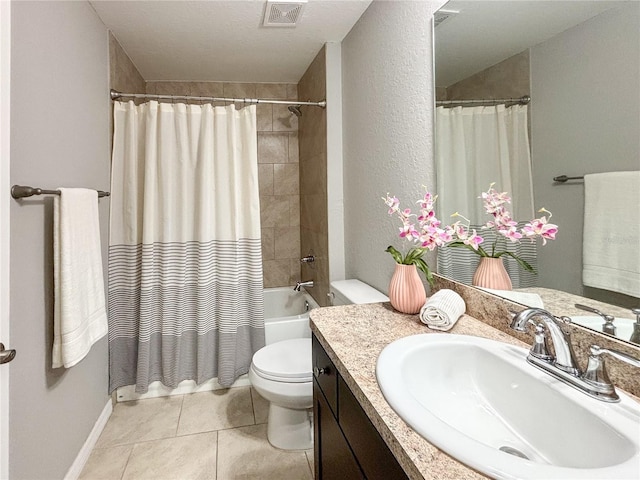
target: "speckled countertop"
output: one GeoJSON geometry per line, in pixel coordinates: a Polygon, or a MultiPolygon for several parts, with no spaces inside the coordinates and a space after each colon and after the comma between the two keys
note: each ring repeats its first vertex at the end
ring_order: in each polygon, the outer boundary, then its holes
{"type": "Polygon", "coordinates": [[[341,375],[410,478],[415,479],[486,479],[487,477],[460,463],[434,446],[413,430],[393,411],[384,398],[376,380],[375,369],[378,356],[385,346],[396,339],[415,334],[428,333],[443,335],[451,333],[484,337],[526,347],[524,343],[469,316],[463,314],[452,330],[446,333],[430,330],[420,322],[417,315],[407,315],[396,312],[388,303],[353,305],[315,309],[310,312],[311,328],[335,365],[341,375]]]}

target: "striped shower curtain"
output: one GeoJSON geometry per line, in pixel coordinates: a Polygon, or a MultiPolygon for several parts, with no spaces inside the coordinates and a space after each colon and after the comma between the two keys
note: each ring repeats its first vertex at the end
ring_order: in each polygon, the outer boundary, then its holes
{"type": "Polygon", "coordinates": [[[137,106],[132,102],[115,102],[112,168],[108,303],[110,368],[110,392],[121,386],[135,384],[137,393],[145,393],[152,381],[160,381],[170,388],[187,379],[200,383],[216,377],[222,386],[230,386],[237,377],[247,372],[254,352],[264,345],[263,295],[257,165],[257,145],[255,105],[238,110],[233,106],[168,104],[153,101],[137,106]]]}
{"type": "MultiPolygon", "coordinates": [[[[436,108],[436,161],[439,211],[441,220],[446,223],[453,221],[449,216],[455,212],[463,214],[485,239],[485,245],[491,245],[496,238],[494,232],[480,229],[490,218],[485,212],[480,194],[488,189],[490,184],[495,182],[497,191],[508,191],[513,201],[509,208],[513,218],[520,222],[519,228],[534,216],[532,178],[528,128],[528,107],[524,105],[500,106],[459,107],[451,108],[440,107],[436,108]]],[[[438,272],[442,275],[470,285],[474,273],[480,260],[479,256],[463,248],[438,248],[438,272]]],[[[537,274],[523,270],[513,258],[504,256],[503,261],[515,289],[536,286],[537,274]]],[[[499,250],[507,250],[528,261],[536,270],[537,258],[536,244],[525,241],[513,243],[500,236],[497,246],[499,250]]]]}

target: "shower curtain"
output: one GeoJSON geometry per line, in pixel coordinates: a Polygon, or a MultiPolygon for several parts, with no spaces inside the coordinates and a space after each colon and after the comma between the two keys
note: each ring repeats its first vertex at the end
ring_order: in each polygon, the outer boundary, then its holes
{"type": "Polygon", "coordinates": [[[233,106],[168,104],[153,101],[136,106],[133,102],[115,102],[112,169],[108,299],[109,307],[110,392],[121,386],[136,384],[136,392],[145,393],[151,382],[158,380],[168,387],[175,387],[183,380],[190,379],[200,383],[215,377],[222,386],[230,386],[237,377],[247,372],[254,352],[264,345],[263,293],[257,165],[257,142],[255,105],[238,110],[233,106]]]}
{"type": "MultiPolygon", "coordinates": [[[[509,192],[512,199],[510,209],[513,218],[521,222],[520,226],[534,218],[533,193],[528,128],[528,105],[516,105],[509,107],[503,104],[495,106],[436,108],[436,161],[440,216],[446,222],[455,211],[468,217],[472,226],[477,229],[489,220],[479,196],[494,182],[496,190],[509,192]]],[[[438,270],[442,275],[470,284],[480,257],[465,249],[442,248],[438,250],[438,270]]],[[[503,257],[514,288],[535,286],[536,275],[525,271],[511,257],[503,257]]],[[[500,248],[505,249],[525,259],[536,269],[536,245],[526,241],[517,244],[499,239],[500,248]]],[[[486,230],[481,233],[487,243],[493,243],[494,237],[486,230]]]]}

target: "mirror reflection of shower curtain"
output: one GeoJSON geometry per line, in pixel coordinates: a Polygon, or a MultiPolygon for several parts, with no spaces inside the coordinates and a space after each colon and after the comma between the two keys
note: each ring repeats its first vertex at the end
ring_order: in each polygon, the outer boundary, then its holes
{"type": "Polygon", "coordinates": [[[161,104],[154,101],[137,106],[132,102],[115,102],[112,169],[108,299],[109,304],[110,392],[121,386],[135,384],[137,393],[145,393],[150,383],[158,380],[168,387],[175,387],[183,380],[195,380],[198,384],[215,377],[222,386],[230,386],[237,377],[247,372],[254,352],[264,345],[263,291],[257,163],[257,143],[255,105],[237,111],[234,106],[216,107],[209,105],[161,104]]]}
{"type": "MultiPolygon", "coordinates": [[[[480,194],[488,189],[493,182],[497,191],[508,191],[513,201],[509,209],[514,219],[524,222],[534,218],[532,178],[528,130],[527,105],[515,105],[507,108],[503,105],[491,106],[442,108],[436,108],[436,135],[435,148],[439,213],[443,222],[449,222],[451,213],[458,212],[470,219],[472,225],[478,228],[490,219],[484,209],[480,194]]],[[[470,284],[480,257],[465,249],[440,248],[438,252],[438,272],[443,275],[470,284]]],[[[502,257],[515,289],[535,285],[535,275],[521,269],[513,259],[502,257]]],[[[507,241],[500,245],[536,266],[536,246],[525,240],[517,245],[507,241]]],[[[494,237],[486,237],[491,232],[483,231],[487,244],[492,243],[494,237]]]]}

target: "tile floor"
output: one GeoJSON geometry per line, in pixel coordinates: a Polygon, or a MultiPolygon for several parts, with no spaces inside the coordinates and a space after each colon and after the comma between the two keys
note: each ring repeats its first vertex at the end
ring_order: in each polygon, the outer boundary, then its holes
{"type": "Polygon", "coordinates": [[[200,479],[223,480],[249,479],[272,480],[311,480],[313,476],[313,451],[283,451],[270,446],[266,437],[268,403],[249,386],[223,390],[119,403],[115,407],[81,475],[79,480],[155,480],[172,479],[181,480],[200,479]]]}

